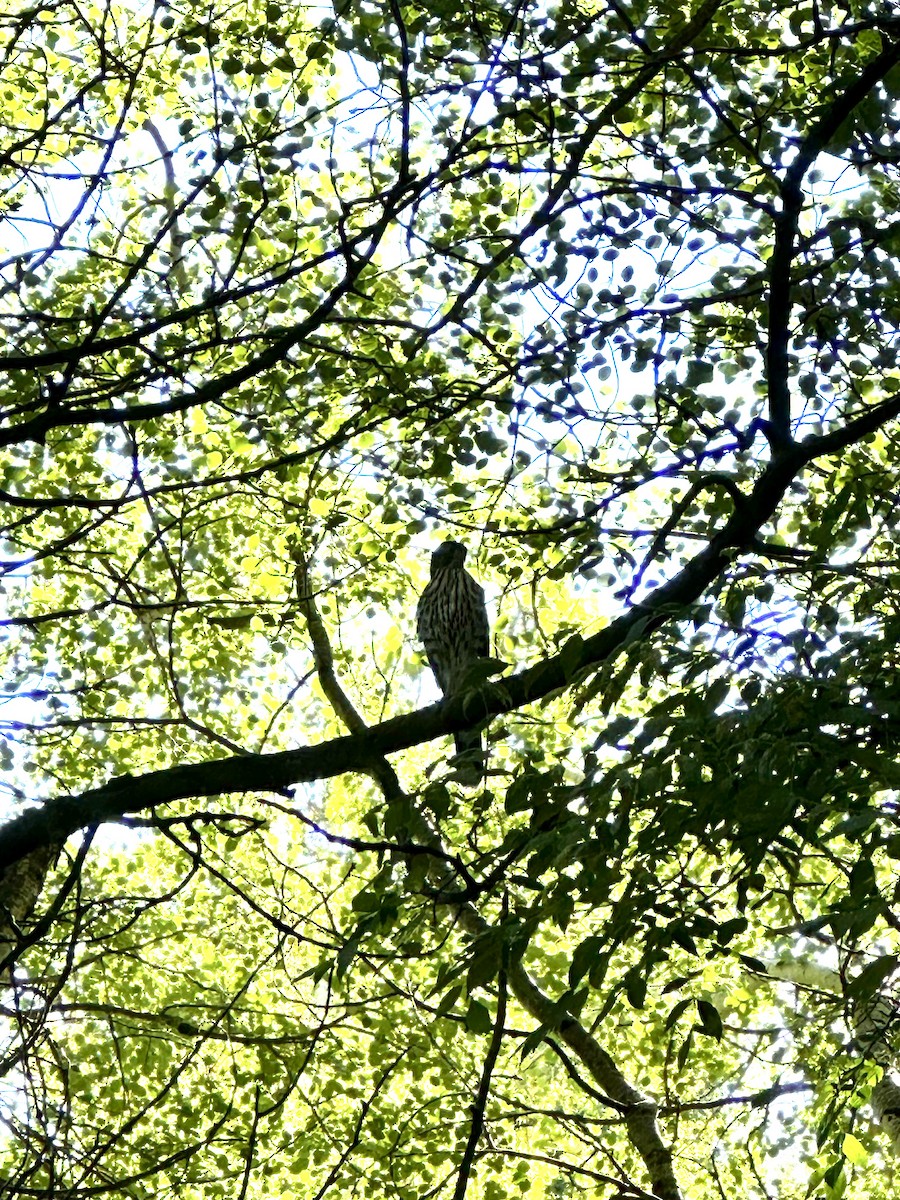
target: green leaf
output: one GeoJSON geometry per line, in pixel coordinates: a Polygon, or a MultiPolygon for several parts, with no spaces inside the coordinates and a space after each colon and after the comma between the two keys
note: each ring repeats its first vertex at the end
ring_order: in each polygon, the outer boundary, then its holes
{"type": "Polygon", "coordinates": [[[854,1165],[859,1166],[864,1166],[867,1162],[869,1158],[869,1153],[856,1137],[851,1133],[845,1134],[841,1144],[841,1150],[846,1159],[854,1165]]]}
{"type": "Polygon", "coordinates": [[[894,973],[900,960],[897,955],[885,955],[867,964],[846,986],[846,995],[858,1001],[872,996],[877,993],[887,978],[894,973]]]}
{"type": "Polygon", "coordinates": [[[569,968],[568,977],[569,987],[574,988],[589,973],[596,964],[604,946],[604,940],[597,936],[590,936],[582,941],[574,950],[569,968]]]}
{"type": "Polygon", "coordinates": [[[721,1017],[716,1007],[707,1001],[698,998],[696,1002],[700,1023],[696,1028],[705,1035],[720,1041],[723,1035],[723,1026],[721,1017]]]}
{"type": "Polygon", "coordinates": [[[635,968],[626,973],[624,987],[629,1004],[636,1009],[642,1009],[645,1003],[647,990],[647,981],[635,968]]]}

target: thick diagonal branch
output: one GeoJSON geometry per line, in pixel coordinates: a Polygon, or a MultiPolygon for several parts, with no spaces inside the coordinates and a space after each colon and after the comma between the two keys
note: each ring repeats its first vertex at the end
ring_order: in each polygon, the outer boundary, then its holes
{"type": "Polygon", "coordinates": [[[810,462],[848,447],[900,415],[900,396],[895,396],[838,429],[787,448],[763,472],[752,490],[704,547],[679,573],[599,632],[497,684],[488,684],[459,698],[390,719],[368,729],[312,746],[277,753],[237,756],[166,768],[136,777],[125,775],[78,795],[59,796],[27,810],[0,828],[0,870],[42,845],[63,840],[78,829],[179,800],[253,791],[283,792],[296,783],[356,772],[371,772],[384,757],[537,702],[570,685],[583,671],[610,661],[627,646],[682,615],[728,567],[736,554],[752,547],[761,528],[772,518],[787,488],[810,462]]]}

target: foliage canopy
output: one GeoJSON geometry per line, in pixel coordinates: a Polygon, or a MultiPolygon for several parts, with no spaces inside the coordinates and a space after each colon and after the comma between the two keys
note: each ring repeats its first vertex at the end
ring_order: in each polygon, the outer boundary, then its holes
{"type": "Polygon", "coordinates": [[[900,581],[900,219],[900,14],[893,3],[705,0],[694,6],[642,2],[340,3],[333,11],[294,5],[47,0],[1,16],[0,300],[4,827],[0,828],[5,986],[0,1193],[18,1196],[358,1197],[823,1197],[891,1195],[892,1141],[866,1107],[883,1070],[854,1040],[853,1003],[888,996],[900,929],[898,789],[900,581]],[[464,541],[491,602],[497,659],[467,693],[439,707],[413,631],[430,550],[445,536],[464,541]],[[485,786],[466,791],[447,762],[448,733],[481,721],[491,750],[485,786]]]}

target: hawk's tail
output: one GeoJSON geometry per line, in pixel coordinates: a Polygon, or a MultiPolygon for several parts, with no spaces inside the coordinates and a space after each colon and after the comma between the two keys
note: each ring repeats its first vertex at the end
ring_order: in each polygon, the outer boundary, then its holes
{"type": "Polygon", "coordinates": [[[484,759],[482,735],[479,731],[462,731],[454,735],[456,753],[454,764],[457,778],[464,786],[473,787],[477,786],[481,783],[484,773],[484,759]]]}

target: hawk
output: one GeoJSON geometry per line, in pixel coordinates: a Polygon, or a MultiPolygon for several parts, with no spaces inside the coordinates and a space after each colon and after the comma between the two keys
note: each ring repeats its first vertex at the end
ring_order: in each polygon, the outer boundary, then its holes
{"type": "MultiPolygon", "coordinates": [[[[459,691],[469,669],[474,662],[489,655],[489,624],[482,588],[463,567],[467,550],[461,543],[448,539],[434,551],[431,558],[431,579],[420,597],[417,608],[417,632],[441,691],[446,698],[459,691]]],[[[460,776],[461,781],[473,786],[481,780],[483,766],[481,732],[461,731],[454,735],[457,755],[467,755],[460,776]]]]}

